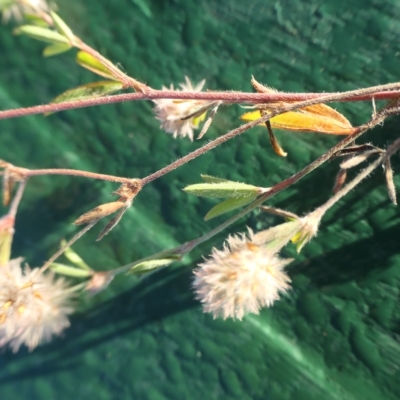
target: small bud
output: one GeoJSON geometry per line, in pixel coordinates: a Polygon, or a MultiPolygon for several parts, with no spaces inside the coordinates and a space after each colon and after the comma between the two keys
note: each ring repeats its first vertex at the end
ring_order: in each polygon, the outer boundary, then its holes
{"type": "Polygon", "coordinates": [[[333,190],[332,188],[333,193],[337,193],[343,186],[346,180],[347,176],[347,170],[341,168],[336,176],[334,185],[333,190]]]}
{"type": "Polygon", "coordinates": [[[123,207],[125,207],[125,203],[121,201],[115,201],[117,202],[112,202],[101,205],[82,215],[73,223],[76,225],[80,225],[89,223],[102,218],[111,214],[123,207]]]}
{"type": "Polygon", "coordinates": [[[86,291],[88,291],[90,295],[94,295],[106,289],[109,285],[112,280],[113,280],[114,276],[113,274],[107,271],[103,272],[95,272],[92,276],[92,277],[88,282],[86,286],[86,291]]]}
{"type": "Polygon", "coordinates": [[[393,204],[397,206],[396,191],[396,190],[393,179],[393,171],[391,167],[391,163],[389,157],[385,162],[384,166],[385,170],[385,174],[387,186],[389,197],[393,204]]]}

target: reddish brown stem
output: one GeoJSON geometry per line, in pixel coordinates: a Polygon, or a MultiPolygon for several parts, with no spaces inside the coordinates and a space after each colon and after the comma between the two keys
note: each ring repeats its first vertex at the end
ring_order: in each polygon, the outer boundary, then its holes
{"type": "Polygon", "coordinates": [[[51,113],[67,110],[130,101],[164,99],[198,100],[221,101],[225,103],[252,103],[252,104],[284,101],[285,102],[303,101],[331,96],[333,101],[342,102],[376,100],[385,100],[394,99],[400,97],[400,83],[397,83],[340,93],[253,93],[231,92],[184,92],[164,90],[150,90],[143,93],[129,93],[59,103],[35,106],[31,107],[0,111],[0,119],[6,119],[38,114],[51,113]]]}
{"type": "Polygon", "coordinates": [[[119,177],[108,175],[89,172],[85,171],[70,169],[38,169],[36,170],[24,169],[23,176],[27,178],[32,176],[53,175],[61,175],[76,176],[83,177],[91,179],[96,179],[120,183],[131,183],[132,179],[129,178],[119,177]]]}

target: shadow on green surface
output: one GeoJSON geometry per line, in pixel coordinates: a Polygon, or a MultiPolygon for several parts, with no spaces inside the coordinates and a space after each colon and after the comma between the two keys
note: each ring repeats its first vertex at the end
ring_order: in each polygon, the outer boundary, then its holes
{"type": "MultiPolygon", "coordinates": [[[[57,338],[52,342],[35,350],[34,359],[25,349],[15,355],[7,352],[2,357],[3,372],[0,376],[0,383],[35,378],[33,377],[50,375],[73,368],[80,364],[80,359],[87,350],[95,348],[104,342],[110,341],[151,323],[156,323],[169,316],[197,306],[190,289],[191,279],[191,268],[164,269],[138,282],[133,288],[122,293],[85,313],[72,317],[71,326],[67,331],[64,338],[57,338]]],[[[324,255],[312,258],[306,262],[291,268],[292,279],[299,274],[307,276],[313,286],[322,293],[332,291],[334,287],[354,281],[361,286],[372,277],[385,273],[390,253],[394,255],[398,247],[395,234],[398,229],[398,223],[394,227],[381,231],[378,238],[371,237],[328,252],[324,255]],[[376,250],[385,243],[384,257],[379,256],[379,262],[370,262],[375,258],[376,250]]]]}
{"type": "Polygon", "coordinates": [[[116,338],[150,323],[154,323],[167,317],[193,307],[197,305],[189,288],[191,283],[191,268],[179,268],[172,269],[164,269],[143,279],[131,289],[124,292],[85,313],[71,317],[71,326],[66,332],[64,338],[57,338],[51,343],[35,349],[33,360],[30,353],[23,349],[15,355],[8,351],[0,358],[3,371],[6,367],[8,372],[0,374],[0,383],[34,378],[36,376],[42,376],[54,374],[64,370],[70,369],[79,364],[79,359],[86,351],[95,347],[102,343],[116,338]],[[14,371],[13,365],[18,368],[14,371]]]}

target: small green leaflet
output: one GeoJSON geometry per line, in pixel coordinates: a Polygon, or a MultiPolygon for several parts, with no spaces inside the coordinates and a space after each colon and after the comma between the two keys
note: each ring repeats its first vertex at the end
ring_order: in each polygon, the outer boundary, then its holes
{"type": "Polygon", "coordinates": [[[56,28],[59,33],[67,38],[69,42],[74,42],[75,38],[74,34],[73,33],[66,23],[55,13],[54,12],[50,12],[52,18],[55,26],[56,28]]]}
{"type": "Polygon", "coordinates": [[[178,261],[182,258],[178,256],[172,256],[162,259],[158,259],[146,261],[144,261],[135,265],[131,268],[129,272],[131,273],[138,274],[146,273],[152,270],[168,265],[174,261],[178,261]]]}
{"type": "Polygon", "coordinates": [[[207,221],[213,218],[225,213],[236,209],[250,203],[258,197],[257,194],[252,194],[246,197],[234,198],[230,198],[220,203],[215,206],[205,215],[204,220],[207,221]]]}
{"type": "Polygon", "coordinates": [[[262,245],[269,250],[274,253],[278,252],[290,241],[300,232],[302,226],[300,219],[282,223],[281,224],[260,232],[254,235],[253,239],[253,243],[257,245],[262,245]]]}
{"type": "Polygon", "coordinates": [[[109,70],[101,63],[98,60],[88,53],[84,51],[79,51],[76,56],[76,62],[81,66],[93,72],[94,73],[109,79],[115,80],[115,78],[109,70]]]}
{"type": "Polygon", "coordinates": [[[0,11],[2,11],[12,5],[13,5],[14,1],[15,0],[0,0],[0,11]]]}
{"type": "MultiPolygon", "coordinates": [[[[122,89],[123,85],[121,83],[114,81],[100,81],[80,86],[76,88],[67,91],[61,94],[51,101],[51,103],[59,103],[68,101],[79,100],[104,96],[122,89]]],[[[46,116],[51,114],[47,113],[46,116]]]]}
{"type": "MultiPolygon", "coordinates": [[[[63,253],[65,257],[77,267],[88,271],[91,271],[91,269],[81,257],[70,247],[68,247],[63,253]]],[[[61,243],[61,247],[63,247],[67,244],[66,240],[62,240],[61,243]]]]}
{"type": "Polygon", "coordinates": [[[78,278],[82,278],[91,276],[92,272],[91,271],[73,267],[62,264],[57,263],[53,263],[50,265],[50,269],[54,272],[58,274],[74,277],[78,278]]]}
{"type": "Polygon", "coordinates": [[[202,183],[198,184],[190,185],[183,189],[184,191],[194,195],[205,197],[218,198],[239,198],[248,197],[251,195],[258,195],[264,192],[264,189],[243,183],[235,182],[227,181],[229,182],[209,183],[202,183]]]}
{"type": "Polygon", "coordinates": [[[51,43],[61,43],[68,44],[69,42],[67,38],[59,33],[49,29],[33,25],[24,25],[13,30],[14,34],[24,34],[35,39],[46,42],[51,43]]]}
{"type": "Polygon", "coordinates": [[[214,183],[229,182],[233,182],[226,179],[221,178],[208,175],[202,174],[201,173],[201,178],[207,183],[214,183]]]}
{"type": "Polygon", "coordinates": [[[48,57],[60,54],[69,50],[73,47],[72,46],[68,44],[62,43],[58,43],[47,46],[43,51],[43,56],[48,57]]]}

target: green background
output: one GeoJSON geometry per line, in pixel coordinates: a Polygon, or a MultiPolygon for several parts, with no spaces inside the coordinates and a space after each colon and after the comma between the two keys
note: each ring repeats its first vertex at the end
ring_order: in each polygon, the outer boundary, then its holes
{"type": "MultiPolygon", "coordinates": [[[[377,172],[337,205],[323,221],[319,235],[288,268],[294,288],[272,307],[239,322],[216,320],[202,312],[191,291],[192,268],[213,245],[220,246],[228,231],[196,250],[182,262],[143,279],[121,277],[97,297],[86,300],[63,337],[28,353],[25,349],[14,355],[9,350],[0,354],[0,396],[4,399],[219,399],[327,399],[397,399],[400,395],[400,309],[398,305],[400,285],[399,212],[388,200],[381,170],[377,172]]],[[[283,91],[338,91],[398,81],[400,48],[400,4],[393,0],[314,1],[210,0],[101,0],[80,2],[73,0],[61,5],[59,13],[77,34],[128,73],[156,88],[182,82],[186,74],[196,83],[205,77],[207,90],[251,90],[250,78],[252,74],[260,81],[283,91]]],[[[282,146],[289,154],[285,160],[277,157],[271,149],[264,129],[258,128],[248,132],[146,187],[116,229],[99,243],[94,242],[99,230],[94,228],[73,247],[95,270],[111,269],[199,236],[225,219],[204,223],[203,218],[213,202],[182,193],[183,186],[199,181],[200,172],[268,187],[289,176],[327,150],[339,139],[322,135],[278,132],[282,146]]],[[[35,168],[75,168],[122,176],[143,177],[240,124],[240,107],[221,109],[206,137],[199,142],[176,140],[161,131],[152,114],[151,102],[118,104],[63,112],[47,118],[40,116],[0,121],[0,157],[20,166],[35,168]]],[[[30,181],[18,214],[13,256],[24,256],[31,265],[40,265],[57,247],[61,238],[71,236],[77,229],[70,224],[82,213],[111,199],[112,184],[70,177],[38,177],[30,181]]],[[[12,36],[10,26],[0,27],[0,109],[7,109],[46,103],[63,91],[99,79],[74,64],[73,52],[49,59],[41,58],[42,44],[28,38],[12,36]]],[[[313,210],[329,197],[338,165],[338,161],[327,164],[269,202],[300,214],[313,210]]],[[[382,147],[398,136],[399,126],[395,117],[362,138],[382,147]]],[[[255,213],[231,226],[231,232],[245,231],[246,225],[258,230],[280,222],[276,217],[255,213]]],[[[373,109],[369,103],[334,105],[355,124],[368,120],[373,109]]],[[[399,169],[398,157],[394,157],[394,170],[399,169]]],[[[284,254],[295,255],[292,246],[284,254]]]]}

